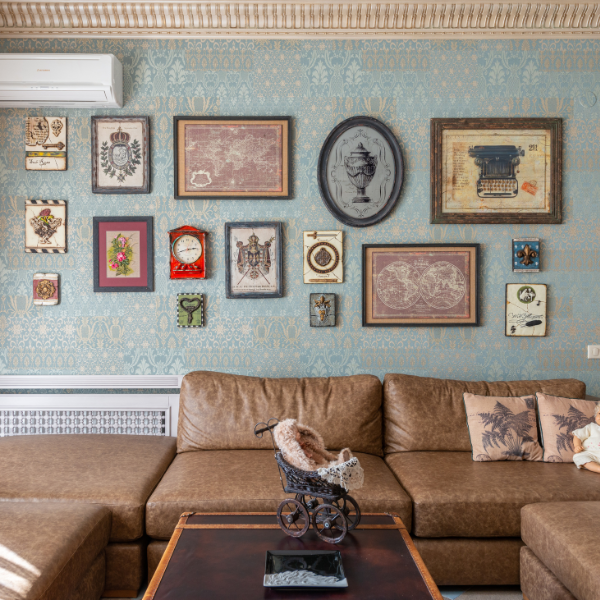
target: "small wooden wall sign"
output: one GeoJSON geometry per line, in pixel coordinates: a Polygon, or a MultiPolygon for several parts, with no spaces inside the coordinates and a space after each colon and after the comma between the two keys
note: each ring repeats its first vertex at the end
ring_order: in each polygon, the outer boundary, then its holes
{"type": "Polygon", "coordinates": [[[26,152],[25,165],[27,171],[67,171],[67,119],[63,117],[26,117],[26,124],[25,147],[26,152]]]}
{"type": "Polygon", "coordinates": [[[202,294],[190,293],[181,293],[177,295],[177,327],[182,328],[198,328],[204,325],[203,313],[204,311],[204,297],[202,294]]]}
{"type": "Polygon", "coordinates": [[[59,278],[58,274],[46,273],[37,273],[33,275],[33,301],[34,305],[44,306],[47,305],[55,305],[59,303],[59,278]]]}

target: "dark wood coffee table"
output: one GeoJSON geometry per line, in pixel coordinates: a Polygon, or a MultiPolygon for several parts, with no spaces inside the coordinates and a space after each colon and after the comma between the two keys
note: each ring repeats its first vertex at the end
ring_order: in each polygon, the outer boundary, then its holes
{"type": "Polygon", "coordinates": [[[333,545],[322,542],[311,529],[301,538],[292,538],[282,532],[277,524],[275,513],[228,513],[222,514],[183,513],[143,600],[232,600],[279,599],[294,600],[310,598],[314,600],[343,598],[347,600],[442,600],[442,596],[425,566],[400,518],[396,515],[380,514],[363,515],[359,527],[346,535],[340,544],[333,545]],[[328,591],[286,591],[263,587],[266,550],[340,550],[349,587],[328,591]]]}

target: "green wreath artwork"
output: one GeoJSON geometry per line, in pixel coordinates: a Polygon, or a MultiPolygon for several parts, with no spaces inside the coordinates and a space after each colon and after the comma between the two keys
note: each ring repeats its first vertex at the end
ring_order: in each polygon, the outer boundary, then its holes
{"type": "Polygon", "coordinates": [[[111,271],[115,272],[117,276],[126,276],[130,275],[134,272],[130,265],[133,259],[134,253],[131,241],[131,237],[127,238],[120,233],[112,240],[107,253],[108,265],[111,271]]]}
{"type": "Polygon", "coordinates": [[[111,178],[116,177],[119,183],[124,183],[126,178],[132,176],[136,171],[137,166],[141,164],[142,152],[140,141],[135,138],[130,144],[129,141],[131,136],[120,128],[110,135],[111,146],[107,141],[102,142],[100,153],[100,163],[103,170],[104,174],[111,178]]]}

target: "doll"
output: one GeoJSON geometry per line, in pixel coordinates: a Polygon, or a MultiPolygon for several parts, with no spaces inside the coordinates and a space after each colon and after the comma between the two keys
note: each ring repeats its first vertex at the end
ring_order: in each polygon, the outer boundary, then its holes
{"type": "Polygon", "coordinates": [[[277,424],[273,431],[275,441],[286,459],[292,466],[305,471],[315,471],[320,468],[326,468],[344,463],[350,460],[353,456],[349,449],[345,448],[336,455],[326,451],[322,437],[310,427],[297,423],[295,419],[287,419],[277,424]]]}
{"type": "Polygon", "coordinates": [[[596,421],[572,432],[575,453],[573,459],[578,468],[582,467],[593,472],[600,473],[600,402],[595,406],[594,419],[596,421]]]}

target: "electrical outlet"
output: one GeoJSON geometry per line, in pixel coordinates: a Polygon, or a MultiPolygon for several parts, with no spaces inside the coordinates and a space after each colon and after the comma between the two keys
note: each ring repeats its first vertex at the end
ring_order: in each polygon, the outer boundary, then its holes
{"type": "Polygon", "coordinates": [[[600,345],[588,345],[588,359],[600,359],[600,345]]]}

